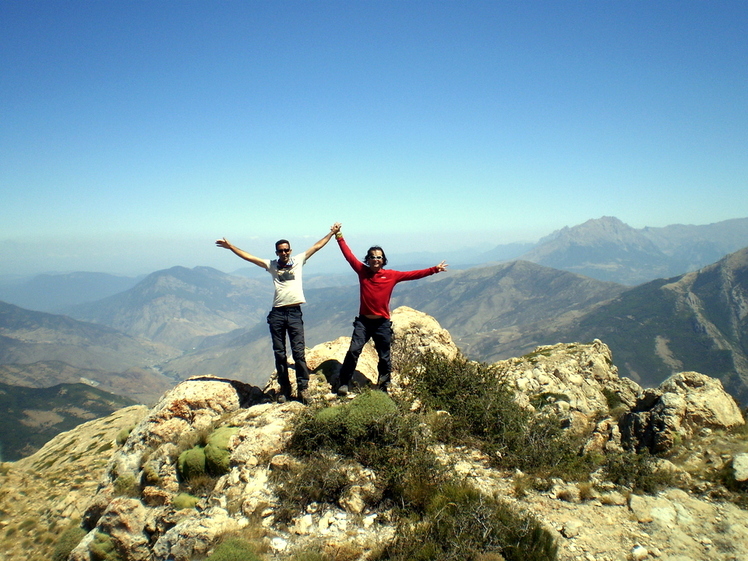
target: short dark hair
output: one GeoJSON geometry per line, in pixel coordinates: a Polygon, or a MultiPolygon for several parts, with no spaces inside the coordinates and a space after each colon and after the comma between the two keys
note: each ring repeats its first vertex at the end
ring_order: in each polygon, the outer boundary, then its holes
{"type": "Polygon", "coordinates": [[[289,249],[291,246],[289,241],[285,239],[281,239],[276,242],[275,245],[276,250],[277,250],[279,245],[285,244],[289,245],[289,249]]]}
{"type": "Polygon", "coordinates": [[[379,246],[372,246],[367,250],[367,254],[364,259],[363,261],[366,262],[368,261],[370,255],[373,250],[377,250],[381,252],[383,257],[382,261],[382,265],[383,267],[387,265],[387,258],[385,253],[383,249],[379,246]]]}

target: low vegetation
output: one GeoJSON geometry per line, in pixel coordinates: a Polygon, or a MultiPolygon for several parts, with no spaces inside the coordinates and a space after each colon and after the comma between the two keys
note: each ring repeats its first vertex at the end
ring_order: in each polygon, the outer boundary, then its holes
{"type": "Polygon", "coordinates": [[[385,393],[370,390],[343,404],[308,412],[299,419],[288,447],[289,451],[301,460],[291,472],[277,475],[275,480],[277,493],[281,501],[280,518],[287,521],[300,513],[310,502],[337,504],[346,489],[355,484],[365,488],[356,477],[361,475],[350,468],[351,461],[374,473],[370,487],[362,496],[370,508],[393,508],[401,522],[396,541],[372,557],[381,560],[456,559],[464,560],[491,559],[487,555],[501,555],[506,559],[553,560],[557,553],[552,536],[533,518],[495,497],[485,495],[454,475],[440,462],[433,449],[440,442],[456,443],[469,442],[490,452],[497,462],[502,458],[509,466],[559,467],[563,462],[556,457],[572,456],[562,444],[560,424],[549,417],[538,423],[516,406],[506,391],[492,391],[498,385],[490,370],[462,359],[451,361],[430,356],[420,372],[415,390],[425,409],[418,413],[402,409],[385,393]],[[450,412],[449,421],[431,412],[445,409],[450,412]],[[547,453],[533,441],[550,441],[547,453]],[[470,388],[465,392],[465,379],[471,380],[470,388]],[[554,446],[563,450],[563,454],[556,453],[554,446]]]}
{"type": "Polygon", "coordinates": [[[508,561],[540,561],[556,559],[557,546],[552,535],[535,519],[495,497],[485,495],[468,484],[451,482],[440,486],[430,498],[424,515],[419,524],[406,524],[396,538],[376,559],[398,561],[437,560],[442,561],[475,561],[493,559],[504,559],[508,561]]]}
{"type": "MultiPolygon", "coordinates": [[[[312,503],[340,504],[341,499],[352,486],[368,487],[361,480],[360,468],[373,472],[368,490],[360,494],[369,509],[394,509],[399,526],[395,541],[372,555],[374,560],[554,560],[558,551],[553,538],[536,519],[499,498],[486,495],[452,473],[434,451],[440,444],[475,447],[485,452],[495,467],[519,472],[515,480],[515,495],[521,497],[531,489],[549,490],[553,477],[578,482],[580,499],[596,496],[588,477],[594,470],[604,474],[611,481],[636,492],[654,492],[673,481],[670,475],[657,470],[657,457],[633,451],[605,456],[584,455],[581,451],[586,434],[571,435],[547,404],[564,398],[559,396],[537,399],[532,413],[518,405],[509,386],[494,367],[458,357],[452,360],[432,353],[412,361],[400,360],[400,368],[421,408],[416,413],[379,391],[367,391],[346,403],[316,410],[308,409],[298,420],[287,450],[300,461],[273,477],[281,504],[277,514],[280,521],[290,521],[312,503]],[[361,465],[358,473],[352,466],[361,465]]],[[[610,397],[611,407],[616,410],[621,406],[610,397]]]]}
{"type": "Polygon", "coordinates": [[[657,458],[645,450],[639,453],[629,452],[614,454],[607,454],[603,460],[604,471],[608,480],[618,485],[624,486],[638,492],[653,494],[674,483],[673,476],[670,472],[657,469],[657,458]]]}
{"type": "MultiPolygon", "coordinates": [[[[632,492],[653,493],[672,482],[672,475],[657,468],[660,459],[647,453],[625,452],[594,456],[581,453],[586,434],[571,434],[549,404],[565,399],[564,395],[544,394],[533,401],[534,413],[516,403],[512,390],[495,367],[470,361],[461,356],[451,359],[429,353],[416,359],[400,361],[400,371],[419,407],[410,408],[412,401],[400,402],[379,391],[367,390],[352,399],[330,406],[307,407],[297,418],[285,451],[290,459],[270,474],[278,501],[273,517],[278,524],[290,524],[313,505],[349,506],[357,499],[360,510],[384,513],[398,526],[393,541],[366,554],[373,561],[555,561],[558,549],[554,537],[536,518],[504,499],[481,491],[452,472],[440,451],[462,446],[482,450],[494,467],[514,472],[514,497],[523,497],[531,490],[549,490],[558,479],[577,482],[579,501],[597,496],[590,476],[592,472],[632,492]]],[[[229,470],[228,442],[238,428],[218,423],[208,429],[186,433],[170,460],[176,464],[182,492],[171,503],[176,510],[194,508],[211,491],[218,478],[229,470]]],[[[259,537],[227,535],[214,549],[205,561],[261,561],[268,558],[259,537]]],[[[289,561],[353,561],[364,553],[360,549],[343,545],[334,553],[309,545],[306,549],[286,552],[289,561]]],[[[90,546],[92,561],[116,561],[120,558],[111,537],[99,531],[90,546]]],[[[136,497],[139,483],[122,475],[115,483],[117,494],[136,497]]],[[[144,455],[142,483],[159,484],[156,462],[144,455]]],[[[82,531],[71,529],[60,538],[58,549],[62,557],[82,531]]],[[[616,394],[606,395],[610,409],[616,412],[623,406],[616,394]]]]}
{"type": "Polygon", "coordinates": [[[442,441],[458,444],[470,444],[484,451],[497,467],[540,473],[548,477],[556,475],[584,474],[586,460],[579,455],[583,435],[572,436],[563,428],[561,420],[541,406],[545,402],[536,402],[540,414],[532,413],[520,406],[514,399],[512,391],[493,366],[471,361],[462,356],[450,360],[435,354],[429,354],[407,365],[405,374],[409,376],[413,393],[428,409],[446,411],[449,415],[446,421],[439,425],[438,436],[442,441]]]}
{"type": "Polygon", "coordinates": [[[262,557],[258,556],[256,549],[253,543],[241,538],[233,537],[224,541],[217,546],[211,555],[207,557],[206,561],[261,561],[262,557]]]}
{"type": "Polygon", "coordinates": [[[375,489],[366,496],[373,506],[391,505],[400,508],[423,509],[423,494],[443,480],[444,470],[429,447],[433,440],[419,415],[401,410],[387,394],[377,391],[367,391],[348,403],[310,412],[300,418],[289,444],[289,451],[305,460],[291,476],[282,475],[284,482],[279,484],[279,494],[286,499],[284,505],[296,505],[307,492],[308,481],[317,481],[316,496],[350,484],[348,466],[351,460],[376,473],[375,489]]]}
{"type": "Polygon", "coordinates": [[[84,537],[86,532],[79,524],[75,523],[63,532],[58,539],[52,554],[52,561],[66,561],[69,555],[72,551],[84,537]]]}

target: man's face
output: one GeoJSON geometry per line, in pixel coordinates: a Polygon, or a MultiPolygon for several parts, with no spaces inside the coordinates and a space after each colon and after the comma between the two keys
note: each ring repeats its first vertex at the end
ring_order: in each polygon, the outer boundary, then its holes
{"type": "Polygon", "coordinates": [[[276,246],[276,254],[278,258],[278,262],[283,265],[289,262],[291,254],[291,249],[289,243],[283,243],[276,246]]]}
{"type": "Polygon", "coordinates": [[[383,265],[383,251],[376,249],[371,250],[367,256],[366,262],[368,266],[373,272],[377,272],[382,269],[383,265]]]}

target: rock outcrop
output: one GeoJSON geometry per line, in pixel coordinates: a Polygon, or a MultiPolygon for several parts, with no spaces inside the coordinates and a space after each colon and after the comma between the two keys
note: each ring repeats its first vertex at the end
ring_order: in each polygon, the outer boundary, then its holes
{"type": "MultiPolygon", "coordinates": [[[[72,551],[69,561],[98,561],[102,550],[114,551],[124,561],[188,561],[208,556],[223,535],[251,530],[261,534],[270,560],[287,559],[306,544],[330,553],[347,547],[363,560],[372,551],[391,540],[397,531],[391,513],[368,507],[367,496],[374,492],[377,474],[349,459],[343,471],[348,480],[335,503],[311,503],[289,520],[281,521],[276,484],[301,461],[286,452],[296,418],[308,408],[298,402],[275,403],[261,389],[224,378],[204,376],[187,380],[165,394],[152,410],[138,412],[139,421],[109,460],[95,495],[86,502],[80,495],[74,502],[86,505],[82,525],[88,533],[72,551]]],[[[632,495],[630,490],[599,479],[595,492],[576,483],[554,480],[548,491],[529,490],[518,499],[512,474],[496,468],[486,455],[475,449],[438,444],[433,450],[441,463],[488,495],[497,495],[540,519],[558,542],[560,561],[641,559],[736,561],[748,547],[748,512],[716,498],[710,483],[695,487],[699,495],[671,488],[655,496],[632,495]]],[[[591,435],[585,449],[603,454],[620,452],[630,438],[641,446],[649,446],[650,435],[671,434],[659,445],[676,445],[673,429],[693,436],[744,423],[739,411],[717,382],[692,372],[673,377],[656,390],[642,390],[636,383],[619,377],[608,347],[599,340],[589,344],[543,346],[528,355],[494,364],[497,378],[515,389],[517,401],[531,411],[554,411],[567,420],[568,429],[591,435]],[[639,424],[648,430],[621,432],[619,423],[631,418],[647,419],[639,424]]],[[[458,352],[447,332],[432,318],[414,310],[400,307],[393,315],[397,356],[410,358],[432,351],[453,358],[458,352]]],[[[330,380],[348,348],[347,337],[318,346],[307,353],[313,373],[311,383],[312,407],[339,399],[329,392],[330,380]]],[[[686,461],[684,469],[698,469],[698,463],[707,457],[716,470],[732,470],[735,486],[748,479],[744,447],[729,454],[711,447],[686,461]]],[[[366,348],[359,364],[360,386],[375,381],[376,353],[366,348]]],[[[394,372],[393,395],[406,402],[410,399],[408,382],[394,372]]],[[[39,455],[26,460],[40,467],[39,455]]]]}
{"type": "Polygon", "coordinates": [[[629,414],[623,419],[622,428],[625,437],[639,448],[645,447],[654,452],[664,452],[671,449],[676,443],[692,437],[699,429],[728,429],[745,423],[741,411],[733,398],[725,392],[719,380],[694,372],[684,372],[671,376],[658,387],[644,390],[629,414]]]}
{"type": "MultiPolygon", "coordinates": [[[[424,313],[402,305],[392,312],[393,336],[392,354],[394,370],[390,389],[396,393],[401,389],[402,383],[397,368],[402,361],[427,352],[433,352],[449,358],[456,357],[459,351],[448,331],[442,328],[434,318],[424,313]]],[[[306,353],[306,358],[309,369],[324,374],[324,379],[310,379],[310,389],[313,394],[325,393],[328,385],[336,385],[338,373],[350,344],[350,337],[341,337],[332,341],[317,345],[306,353]]],[[[354,385],[361,387],[373,386],[377,380],[377,370],[378,356],[371,341],[365,345],[359,358],[356,371],[352,379],[354,385]]],[[[265,389],[276,392],[280,390],[273,374],[265,389]]]]}

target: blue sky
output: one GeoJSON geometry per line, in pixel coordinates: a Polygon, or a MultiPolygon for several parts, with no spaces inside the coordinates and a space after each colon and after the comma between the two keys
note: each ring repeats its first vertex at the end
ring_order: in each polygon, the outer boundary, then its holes
{"type": "MultiPolygon", "coordinates": [[[[441,250],[535,240],[551,231],[603,216],[615,216],[634,227],[710,223],[748,215],[748,2],[494,1],[343,1],[0,1],[0,275],[82,270],[137,274],[177,265],[207,265],[230,271],[242,264],[212,242],[222,236],[253,253],[270,257],[274,239],[287,236],[297,250],[318,240],[334,221],[341,221],[354,249],[379,242],[390,251],[441,250]]],[[[332,247],[325,258],[340,258],[332,247]]]]}

